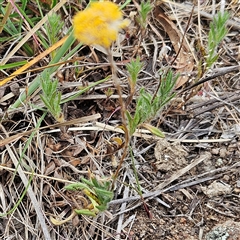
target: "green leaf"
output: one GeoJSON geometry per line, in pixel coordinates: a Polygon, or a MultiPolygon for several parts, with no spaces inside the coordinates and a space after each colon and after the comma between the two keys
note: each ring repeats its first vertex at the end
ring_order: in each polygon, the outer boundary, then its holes
{"type": "Polygon", "coordinates": [[[143,63],[140,62],[140,58],[139,56],[135,59],[137,60],[131,60],[126,66],[128,71],[130,75],[130,80],[131,84],[130,85],[134,87],[135,87],[137,80],[139,74],[143,66],[143,63]]]}
{"type": "Polygon", "coordinates": [[[81,178],[81,181],[85,183],[87,185],[91,187],[94,187],[94,183],[93,185],[92,181],[90,181],[84,178],[81,178]]]}
{"type": "Polygon", "coordinates": [[[139,17],[137,19],[139,23],[142,28],[146,28],[147,24],[147,18],[149,14],[153,8],[149,0],[146,2],[141,2],[140,6],[139,17]]]}
{"type": "Polygon", "coordinates": [[[103,203],[110,202],[113,198],[114,195],[112,191],[110,191],[98,188],[94,188],[94,190],[97,196],[101,203],[103,203]]]}
{"type": "Polygon", "coordinates": [[[229,18],[229,14],[226,12],[223,13],[219,12],[214,18],[212,23],[210,25],[210,30],[208,36],[208,54],[206,57],[207,68],[210,68],[213,64],[218,58],[217,52],[217,48],[221,41],[223,40],[227,33],[226,23],[229,18]]]}
{"type": "Polygon", "coordinates": [[[64,187],[66,190],[76,191],[77,190],[82,190],[86,188],[87,186],[84,184],[80,182],[76,183],[70,184],[64,187]]]}
{"type": "Polygon", "coordinates": [[[40,97],[44,104],[50,112],[53,112],[51,104],[49,102],[45,97],[46,96],[40,95],[40,97]]]}
{"type": "Polygon", "coordinates": [[[164,138],[165,137],[164,133],[161,132],[163,131],[161,131],[157,128],[149,124],[143,123],[145,124],[140,125],[150,131],[151,133],[159,137],[164,138]]]}
{"type": "Polygon", "coordinates": [[[80,209],[75,209],[75,212],[79,215],[83,215],[96,217],[96,213],[90,210],[86,209],[82,209],[78,210],[80,209]]]}
{"type": "Polygon", "coordinates": [[[29,61],[24,60],[26,61],[21,61],[7,64],[0,66],[0,70],[9,69],[14,68],[25,64],[29,61]]]}

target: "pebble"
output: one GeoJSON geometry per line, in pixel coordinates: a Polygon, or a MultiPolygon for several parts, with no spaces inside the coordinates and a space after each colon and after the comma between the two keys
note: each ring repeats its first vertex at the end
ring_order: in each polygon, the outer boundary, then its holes
{"type": "Polygon", "coordinates": [[[215,166],[218,167],[222,166],[223,165],[223,161],[222,158],[218,158],[216,161],[216,162],[215,166]]]}
{"type": "Polygon", "coordinates": [[[226,175],[224,175],[223,178],[224,181],[227,182],[230,180],[230,176],[226,175]]]}
{"type": "Polygon", "coordinates": [[[239,194],[240,192],[240,188],[234,188],[233,192],[236,194],[239,194]]]}
{"type": "Polygon", "coordinates": [[[214,155],[218,155],[220,150],[220,148],[213,148],[211,151],[212,154],[214,155]]]}
{"type": "Polygon", "coordinates": [[[220,149],[219,154],[221,158],[225,158],[227,156],[228,152],[226,148],[224,147],[220,149]]]}

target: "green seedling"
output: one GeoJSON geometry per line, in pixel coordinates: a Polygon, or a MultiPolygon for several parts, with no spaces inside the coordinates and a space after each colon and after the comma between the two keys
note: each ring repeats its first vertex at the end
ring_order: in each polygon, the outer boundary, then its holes
{"type": "Polygon", "coordinates": [[[219,45],[226,35],[228,31],[226,27],[226,23],[229,18],[229,14],[226,12],[223,13],[219,12],[214,18],[212,23],[210,25],[210,30],[208,36],[208,44],[207,51],[208,49],[208,54],[206,57],[206,63],[207,69],[211,67],[213,64],[218,58],[217,49],[219,45]]]}
{"type": "Polygon", "coordinates": [[[43,74],[40,80],[41,88],[42,86],[42,92],[44,92],[40,95],[41,99],[48,110],[56,120],[58,122],[62,122],[65,120],[64,119],[60,104],[61,102],[61,92],[57,90],[58,84],[58,80],[53,80],[50,78],[50,74],[47,72],[44,73],[46,74],[43,74]]]}
{"type": "Polygon", "coordinates": [[[194,84],[189,87],[194,88],[194,91],[192,91],[185,97],[184,102],[188,101],[191,97],[195,95],[201,87],[203,82],[202,83],[201,79],[208,71],[218,59],[219,55],[218,48],[220,44],[224,38],[227,34],[228,30],[227,29],[226,24],[229,18],[229,13],[225,12],[223,13],[219,13],[214,17],[212,22],[210,25],[210,29],[207,40],[207,45],[206,49],[198,40],[197,47],[197,51],[200,57],[198,60],[198,72],[197,76],[194,81],[194,84]]]}
{"type": "Polygon", "coordinates": [[[132,116],[129,111],[126,111],[129,127],[130,135],[133,135],[139,125],[140,126],[145,127],[153,133],[160,137],[164,137],[164,134],[154,127],[144,122],[148,122],[157,115],[168,102],[176,95],[172,92],[178,76],[173,76],[172,70],[169,70],[168,73],[163,75],[161,82],[158,89],[154,95],[149,93],[143,88],[140,90],[140,94],[137,100],[136,109],[134,115],[132,116]]]}
{"type": "MultiPolygon", "coordinates": [[[[51,46],[58,42],[60,38],[59,35],[64,24],[60,16],[55,13],[54,13],[48,17],[48,23],[46,25],[47,36],[49,41],[49,45],[51,46]]],[[[53,59],[56,53],[56,49],[55,51],[51,52],[51,58],[53,59]]]]}
{"type": "Polygon", "coordinates": [[[81,179],[81,182],[70,184],[64,188],[67,190],[72,191],[77,191],[81,190],[88,198],[90,200],[91,204],[86,207],[88,208],[82,209],[75,209],[76,214],[81,214],[91,216],[95,216],[100,212],[102,212],[106,210],[108,206],[108,204],[113,198],[113,192],[109,190],[111,182],[107,180],[103,179],[104,180],[98,180],[91,174],[90,180],[88,180],[84,178],[81,179]]]}
{"type": "Polygon", "coordinates": [[[143,66],[143,63],[140,62],[140,58],[139,56],[135,59],[137,60],[132,60],[126,65],[129,75],[130,75],[128,79],[129,79],[130,91],[129,98],[128,96],[128,101],[126,105],[127,105],[131,102],[132,102],[133,97],[135,92],[136,83],[137,83],[138,76],[143,66]]]}
{"type": "Polygon", "coordinates": [[[130,75],[129,81],[130,83],[131,90],[133,89],[135,92],[136,81],[137,83],[138,76],[143,66],[143,63],[140,62],[140,58],[139,56],[135,59],[137,60],[131,60],[126,66],[128,71],[130,75]]]}
{"type": "Polygon", "coordinates": [[[153,7],[150,2],[149,0],[146,2],[141,2],[139,13],[139,18],[138,16],[137,20],[140,25],[142,29],[145,29],[147,25],[147,19],[149,14],[153,8],[153,7]]]}

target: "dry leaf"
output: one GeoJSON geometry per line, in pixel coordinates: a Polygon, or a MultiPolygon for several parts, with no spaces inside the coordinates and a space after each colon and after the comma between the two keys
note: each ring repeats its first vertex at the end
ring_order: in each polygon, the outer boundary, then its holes
{"type": "Polygon", "coordinates": [[[59,220],[54,218],[51,216],[50,215],[50,220],[54,225],[58,226],[63,224],[71,220],[76,216],[76,212],[73,210],[70,216],[63,220],[59,220]]]}
{"type": "Polygon", "coordinates": [[[55,169],[56,167],[55,163],[52,161],[45,167],[45,171],[44,174],[47,175],[51,174],[55,169]]]}
{"type": "MultiPolygon", "coordinates": [[[[178,57],[176,61],[178,70],[177,69],[176,73],[188,73],[192,72],[192,71],[194,67],[194,60],[191,54],[191,51],[188,46],[185,40],[182,41],[182,33],[180,32],[176,26],[164,13],[162,9],[158,6],[154,11],[154,15],[155,17],[162,26],[168,35],[170,39],[176,53],[176,55],[179,51],[178,57]],[[180,51],[179,53],[181,42],[182,42],[182,46],[180,51]]],[[[187,75],[185,76],[180,76],[176,84],[176,88],[178,88],[184,85],[188,80],[189,79],[187,75]]]]}
{"type": "Polygon", "coordinates": [[[69,163],[75,167],[81,164],[82,163],[80,159],[73,158],[75,159],[71,159],[71,161],[69,163]]]}

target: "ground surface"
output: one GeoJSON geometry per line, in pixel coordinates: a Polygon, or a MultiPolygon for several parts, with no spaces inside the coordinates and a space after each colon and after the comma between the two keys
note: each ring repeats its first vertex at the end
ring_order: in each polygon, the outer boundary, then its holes
{"type": "MultiPolygon", "coordinates": [[[[112,114],[119,106],[119,98],[112,81],[100,84],[69,102],[62,105],[66,126],[57,125],[51,114],[47,114],[41,124],[41,129],[36,129],[37,123],[43,114],[42,102],[37,92],[14,111],[8,109],[19,97],[21,91],[28,92],[27,84],[35,79],[34,71],[17,76],[10,82],[0,88],[0,156],[1,161],[0,176],[0,211],[6,214],[0,218],[0,231],[1,239],[45,239],[44,231],[50,232],[50,239],[123,239],[180,240],[184,239],[229,240],[240,240],[240,123],[239,119],[240,93],[239,75],[240,47],[240,5],[238,1],[226,1],[225,6],[209,1],[198,1],[191,15],[192,5],[186,1],[177,1],[173,3],[166,1],[152,2],[153,10],[149,16],[146,30],[141,30],[136,20],[139,4],[134,1],[124,9],[125,17],[131,18],[131,24],[127,30],[120,33],[118,44],[114,44],[112,49],[117,66],[124,100],[129,93],[128,76],[125,64],[139,55],[144,66],[140,74],[134,99],[128,107],[133,113],[135,109],[135,100],[142,86],[153,95],[159,84],[159,70],[168,67],[181,74],[175,90],[176,96],[166,108],[151,121],[152,125],[160,127],[167,137],[163,140],[147,133],[131,139],[135,166],[144,200],[140,200],[139,194],[135,191],[137,184],[132,161],[128,153],[122,166],[114,191],[115,196],[107,211],[99,214],[96,218],[78,215],[60,226],[52,224],[50,217],[60,220],[66,219],[80,202],[79,192],[67,192],[63,187],[69,183],[79,181],[81,177],[88,178],[90,169],[97,176],[109,176],[115,172],[122,154],[122,149],[114,139],[121,139],[124,143],[124,135],[115,127],[122,123],[119,110],[112,114]],[[201,71],[197,64],[203,60],[199,41],[205,49],[208,39],[207,35],[214,12],[218,12],[221,7],[230,12],[229,32],[218,48],[220,57],[211,70],[202,74],[201,80],[213,75],[211,80],[192,89],[185,90],[196,80],[201,71]],[[31,187],[27,194],[23,192],[30,178],[31,187]],[[79,118],[90,116],[85,122],[79,122],[79,118]],[[114,93],[109,99],[106,93],[110,90],[114,93]],[[179,57],[173,61],[177,52],[179,57]],[[44,221],[47,228],[43,231],[44,221]],[[166,45],[172,50],[167,50],[166,45]]],[[[106,55],[102,49],[83,46],[74,57],[78,57],[75,63],[64,63],[54,77],[60,80],[59,90],[65,96],[108,76],[111,72],[106,55]]],[[[70,26],[71,18],[77,10],[87,3],[67,2],[58,12],[65,19],[66,29],[70,26]]],[[[6,51],[12,45],[17,45],[13,40],[5,41],[4,38],[10,34],[3,30],[1,51],[2,61],[7,58],[6,51]]],[[[34,3],[27,2],[29,16],[40,14],[34,3]]],[[[14,57],[29,59],[21,47],[10,59],[14,63],[14,57]]],[[[50,60],[46,57],[39,61],[34,68],[48,65],[50,60]]],[[[31,37],[28,41],[35,50],[36,57],[41,51],[31,37]]],[[[9,69],[1,72],[1,79],[12,73],[14,69],[9,69]]],[[[15,12],[14,19],[21,19],[15,12]]],[[[43,27],[40,32],[44,34],[43,27]]]]}

